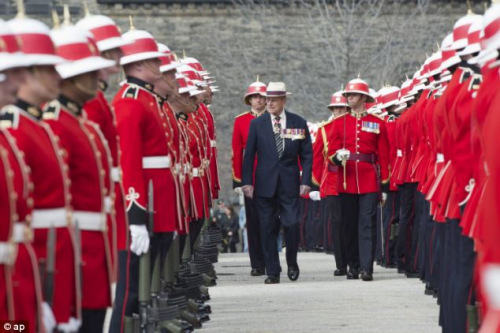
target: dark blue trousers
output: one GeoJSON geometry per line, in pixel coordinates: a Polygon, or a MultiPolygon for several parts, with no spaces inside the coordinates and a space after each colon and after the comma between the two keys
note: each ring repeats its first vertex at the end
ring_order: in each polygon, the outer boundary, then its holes
{"type": "Polygon", "coordinates": [[[264,256],[261,239],[261,234],[259,218],[257,210],[256,200],[251,198],[245,197],[245,206],[246,222],[248,242],[248,250],[252,269],[264,269],[265,267],[264,256]]]}
{"type": "Polygon", "coordinates": [[[298,267],[297,260],[297,255],[299,239],[299,197],[291,195],[287,188],[286,184],[282,184],[279,180],[274,196],[270,198],[257,196],[255,197],[261,230],[261,236],[267,274],[269,276],[276,277],[280,275],[281,269],[277,246],[278,235],[282,226],[283,228],[286,247],[286,259],[288,267],[298,267]]]}

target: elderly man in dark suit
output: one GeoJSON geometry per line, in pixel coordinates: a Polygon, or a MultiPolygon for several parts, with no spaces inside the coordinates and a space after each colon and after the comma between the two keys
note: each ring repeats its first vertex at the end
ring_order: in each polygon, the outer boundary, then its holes
{"type": "Polygon", "coordinates": [[[287,93],[285,84],[281,82],[270,82],[265,95],[267,99],[267,113],[251,121],[243,165],[242,190],[247,197],[255,197],[259,218],[261,225],[262,243],[267,274],[266,284],[272,284],[279,283],[281,268],[276,244],[280,226],[284,227],[286,246],[286,257],[288,268],[288,276],[293,282],[299,278],[299,268],[297,262],[297,251],[299,239],[299,196],[307,194],[310,190],[311,182],[312,156],[312,149],[311,140],[306,121],[297,115],[285,110],[285,106],[287,93]],[[255,182],[252,181],[254,176],[254,162],[257,155],[257,162],[255,169],[255,182]],[[299,171],[302,167],[302,177],[299,171]]]}

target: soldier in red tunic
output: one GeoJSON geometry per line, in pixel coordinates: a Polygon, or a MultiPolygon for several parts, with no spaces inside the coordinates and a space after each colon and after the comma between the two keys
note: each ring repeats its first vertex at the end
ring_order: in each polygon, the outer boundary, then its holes
{"type": "Polygon", "coordinates": [[[107,142],[112,158],[111,176],[113,183],[113,190],[109,198],[110,202],[108,216],[108,235],[113,248],[117,248],[118,253],[113,253],[113,267],[115,271],[114,277],[116,280],[116,271],[120,275],[126,275],[126,253],[129,244],[128,237],[128,223],[125,211],[125,196],[121,180],[121,171],[119,163],[119,140],[116,125],[116,119],[114,111],[110,106],[104,94],[108,87],[108,82],[111,75],[116,75],[121,69],[119,61],[123,53],[119,47],[130,43],[122,38],[118,26],[109,17],[102,15],[92,15],[88,14],[76,24],[76,26],[90,32],[102,57],[115,61],[116,65],[99,71],[99,90],[96,97],[84,105],[85,114],[88,119],[98,124],[107,142]]]}
{"type": "Polygon", "coordinates": [[[33,247],[41,269],[40,273],[43,281],[43,299],[49,306],[44,306],[44,318],[52,307],[58,330],[66,332],[78,330],[80,323],[80,311],[81,301],[77,259],[77,251],[71,221],[71,212],[69,186],[71,181],[68,177],[68,167],[64,160],[64,153],[58,139],[47,124],[41,121],[42,116],[41,105],[57,97],[60,91],[60,77],[53,66],[64,61],[55,52],[48,27],[39,21],[26,18],[10,20],[9,25],[21,42],[21,50],[26,56],[32,66],[26,73],[26,81],[19,87],[17,103],[5,108],[2,116],[3,120],[11,122],[10,133],[15,137],[18,147],[24,154],[26,164],[31,170],[31,177],[34,186],[33,193],[34,205],[30,225],[34,232],[33,247]]]}
{"type": "Polygon", "coordinates": [[[73,208],[73,219],[77,234],[80,240],[82,284],[82,326],[79,332],[95,332],[102,331],[107,307],[111,306],[111,285],[113,274],[111,255],[112,251],[107,232],[106,201],[111,191],[111,157],[103,135],[95,124],[85,119],[82,107],[86,102],[94,98],[98,90],[98,70],[116,65],[114,61],[100,57],[98,51],[81,30],[67,23],[61,28],[56,26],[51,34],[56,46],[57,54],[67,61],[55,67],[63,80],[61,84],[61,96],[46,105],[43,118],[60,138],[61,145],[65,149],[71,181],[71,204],[73,208]]]}
{"type": "MultiPolygon", "coordinates": [[[[350,114],[335,119],[330,134],[328,158],[332,164],[339,166],[340,180],[339,185],[350,202],[348,206],[343,205],[342,212],[352,212],[355,218],[348,222],[343,217],[343,223],[353,223],[358,225],[359,229],[358,241],[359,245],[359,262],[361,270],[361,276],[364,281],[369,281],[373,279],[373,263],[376,241],[376,208],[382,192],[382,199],[386,196],[389,179],[388,162],[388,150],[387,133],[384,121],[376,116],[368,114],[365,109],[365,102],[375,102],[369,93],[368,84],[361,79],[355,79],[349,82],[343,94],[352,110],[350,114]]],[[[348,278],[357,278],[359,273],[355,262],[349,267],[348,278]]],[[[347,257],[355,258],[356,248],[351,244],[347,244],[347,257]]],[[[347,238],[356,236],[351,234],[347,238]]]]}
{"type": "Polygon", "coordinates": [[[348,112],[349,108],[347,101],[342,94],[342,91],[338,91],[331,96],[331,101],[328,107],[332,113],[330,120],[320,126],[313,147],[312,191],[308,195],[313,200],[326,199],[327,203],[328,218],[331,220],[332,226],[331,232],[333,241],[333,248],[337,270],[334,271],[334,276],[342,276],[347,275],[347,267],[346,250],[344,230],[341,225],[341,208],[339,195],[338,176],[338,166],[331,166],[328,160],[329,136],[334,120],[342,116],[348,112]]]}
{"type": "MultiPolygon", "coordinates": [[[[232,147],[232,168],[233,188],[237,193],[241,193],[241,184],[243,157],[251,121],[265,112],[266,103],[265,102],[265,97],[261,94],[266,92],[266,86],[263,82],[256,81],[248,87],[243,99],[245,104],[249,105],[251,110],[238,115],[235,119],[233,128],[232,147]]],[[[254,198],[244,197],[245,203],[246,225],[248,240],[248,248],[250,259],[252,276],[262,276],[265,272],[264,254],[262,250],[260,226],[254,198]]]]}
{"type": "MultiPolygon", "coordinates": [[[[30,179],[29,170],[24,160],[24,156],[17,146],[14,138],[7,129],[12,126],[12,122],[8,120],[0,120],[0,176],[1,204],[0,211],[1,215],[0,264],[0,306],[1,320],[28,320],[30,333],[42,330],[43,325],[41,306],[42,302],[38,267],[35,254],[31,244],[33,240],[32,233],[29,227],[33,205],[33,184],[30,179]]],[[[0,19],[0,44],[5,45],[0,52],[0,108],[15,102],[17,91],[24,78],[24,73],[26,64],[21,53],[16,39],[4,21],[0,19]]],[[[46,321],[45,331],[53,329],[55,323],[49,307],[47,309],[47,317],[51,322],[46,321]]]]}
{"type": "Polygon", "coordinates": [[[127,274],[119,276],[117,295],[111,322],[111,332],[122,332],[124,317],[131,317],[133,313],[138,313],[138,275],[139,256],[148,251],[150,240],[148,228],[148,184],[153,183],[154,211],[154,236],[151,257],[153,263],[159,251],[166,251],[172,240],[174,231],[178,228],[176,219],[172,217],[171,205],[168,201],[169,186],[171,178],[172,156],[169,155],[168,140],[166,139],[164,114],[160,104],[160,99],[154,92],[154,85],[163,78],[159,69],[161,62],[159,58],[165,54],[159,52],[155,39],[147,31],[132,29],[122,36],[130,43],[121,47],[125,55],[119,60],[127,76],[127,80],[116,94],[112,104],[116,113],[117,127],[121,151],[120,163],[123,174],[123,184],[126,195],[126,206],[131,237],[130,251],[126,260],[127,274]]]}

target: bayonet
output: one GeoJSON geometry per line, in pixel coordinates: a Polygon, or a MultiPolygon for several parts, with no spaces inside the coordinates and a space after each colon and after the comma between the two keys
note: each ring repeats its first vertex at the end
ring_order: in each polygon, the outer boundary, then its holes
{"type": "Polygon", "coordinates": [[[46,302],[52,307],[53,303],[54,285],[55,261],[55,256],[57,236],[55,227],[51,226],[48,232],[47,241],[47,255],[45,268],[44,289],[44,297],[46,302]]]}

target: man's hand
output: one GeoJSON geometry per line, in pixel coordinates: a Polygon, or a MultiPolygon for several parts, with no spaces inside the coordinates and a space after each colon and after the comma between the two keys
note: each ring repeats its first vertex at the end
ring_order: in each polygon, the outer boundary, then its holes
{"type": "Polygon", "coordinates": [[[45,332],[53,332],[53,331],[57,324],[53,313],[51,308],[50,307],[47,302],[42,302],[41,307],[42,311],[43,325],[45,329],[45,332]]]}
{"type": "Polygon", "coordinates": [[[387,198],[387,196],[388,196],[386,192],[382,192],[381,199],[381,205],[384,206],[386,202],[387,198]]]}
{"type": "Polygon", "coordinates": [[[253,197],[254,187],[251,185],[246,185],[242,187],[242,190],[245,196],[252,199],[253,197]]]}
{"type": "Polygon", "coordinates": [[[336,151],[336,156],[339,161],[344,161],[348,160],[348,159],[350,155],[350,151],[346,149],[343,148],[336,151]]]}
{"type": "Polygon", "coordinates": [[[310,199],[314,201],[320,201],[321,199],[320,192],[318,191],[311,191],[309,194],[310,199]]]}
{"type": "Polygon", "coordinates": [[[145,225],[130,225],[129,228],[131,236],[131,241],[130,250],[135,254],[139,256],[148,251],[150,241],[149,237],[149,233],[145,225]]]}
{"type": "Polygon", "coordinates": [[[310,186],[304,185],[300,185],[300,196],[306,195],[310,192],[311,188],[310,186]]]}

